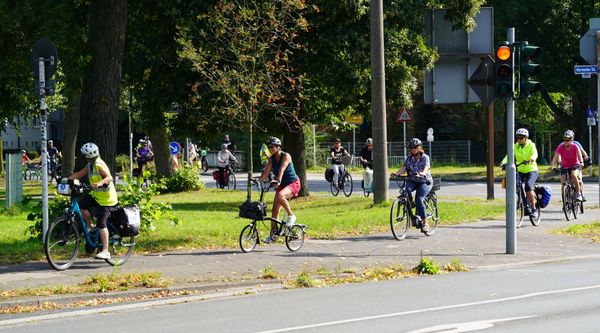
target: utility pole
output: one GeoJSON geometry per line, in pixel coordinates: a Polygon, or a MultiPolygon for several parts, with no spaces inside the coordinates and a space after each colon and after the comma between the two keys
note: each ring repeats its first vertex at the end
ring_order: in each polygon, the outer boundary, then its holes
{"type": "Polygon", "coordinates": [[[383,0],[371,0],[370,38],[371,44],[371,67],[372,77],[371,88],[372,94],[371,98],[373,127],[374,151],[373,157],[374,161],[374,203],[380,203],[388,200],[388,176],[387,143],[386,108],[385,85],[384,54],[383,31],[383,0]]]}

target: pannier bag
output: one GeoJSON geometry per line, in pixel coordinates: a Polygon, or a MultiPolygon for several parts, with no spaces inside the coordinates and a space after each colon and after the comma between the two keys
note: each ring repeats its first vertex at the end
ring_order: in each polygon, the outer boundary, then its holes
{"type": "Polygon", "coordinates": [[[332,168],[329,168],[325,170],[325,175],[324,173],[325,178],[328,182],[332,182],[334,174],[334,172],[332,168]]]}
{"type": "Polygon", "coordinates": [[[213,180],[218,181],[219,179],[219,172],[218,170],[214,170],[212,174],[213,180]]]}
{"type": "Polygon", "coordinates": [[[116,228],[118,233],[123,237],[134,236],[138,235],[141,223],[140,212],[139,208],[134,205],[132,206],[127,206],[119,208],[112,213],[111,212],[110,218],[113,225],[116,228]]]}
{"type": "Polygon", "coordinates": [[[372,189],[373,171],[372,169],[366,168],[363,173],[364,187],[364,188],[369,190],[372,189]]]}
{"type": "Polygon", "coordinates": [[[544,208],[549,204],[551,197],[552,193],[551,188],[547,186],[543,186],[535,185],[534,187],[534,191],[536,195],[536,200],[540,201],[540,205],[543,209],[544,208]]]}
{"type": "Polygon", "coordinates": [[[262,220],[266,215],[266,204],[263,202],[245,202],[239,207],[240,211],[239,216],[243,218],[254,220],[262,220]]]}

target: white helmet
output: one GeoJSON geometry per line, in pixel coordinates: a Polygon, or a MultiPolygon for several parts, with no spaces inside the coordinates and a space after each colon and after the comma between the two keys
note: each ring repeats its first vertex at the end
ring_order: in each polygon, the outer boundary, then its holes
{"type": "Polygon", "coordinates": [[[568,130],[564,132],[563,137],[563,138],[567,138],[572,139],[574,138],[574,132],[572,130],[568,130]]]}
{"type": "Polygon", "coordinates": [[[527,137],[529,137],[529,133],[527,129],[523,128],[519,128],[516,132],[516,135],[521,135],[527,137]]]}
{"type": "Polygon", "coordinates": [[[366,141],[367,146],[368,145],[372,145],[373,144],[373,140],[372,138],[368,138],[366,141]]]}
{"type": "Polygon", "coordinates": [[[97,145],[93,143],[89,142],[82,146],[80,150],[84,157],[87,158],[95,158],[99,156],[99,149],[97,145]]]}

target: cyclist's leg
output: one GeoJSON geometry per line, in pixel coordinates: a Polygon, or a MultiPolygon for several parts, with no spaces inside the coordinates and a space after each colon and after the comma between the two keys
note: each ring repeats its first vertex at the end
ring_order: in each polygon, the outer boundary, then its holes
{"type": "Polygon", "coordinates": [[[575,188],[575,192],[578,198],[579,198],[581,194],[580,190],[579,181],[579,171],[577,168],[573,168],[571,171],[571,177],[573,184],[575,188]]]}
{"type": "Polygon", "coordinates": [[[339,181],[340,171],[340,164],[333,164],[332,166],[333,172],[334,170],[333,181],[335,186],[337,186],[339,181]]]}
{"type": "Polygon", "coordinates": [[[422,225],[427,225],[427,220],[425,206],[424,202],[425,198],[432,188],[434,184],[421,183],[416,184],[416,195],[415,199],[416,209],[416,213],[421,219],[422,225]]]}
{"type": "Polygon", "coordinates": [[[92,227],[92,220],[90,210],[90,208],[97,206],[97,202],[88,194],[87,194],[82,198],[80,199],[78,203],[83,217],[85,221],[88,228],[92,227]]]}
{"type": "Polygon", "coordinates": [[[532,211],[535,210],[535,194],[533,190],[534,184],[536,181],[538,177],[538,172],[536,171],[530,171],[532,172],[522,174],[523,176],[522,180],[525,188],[525,190],[530,207],[532,211]]]}
{"type": "Polygon", "coordinates": [[[219,187],[222,188],[225,186],[224,180],[225,178],[226,167],[220,167],[219,165],[218,169],[219,175],[219,187]]]}

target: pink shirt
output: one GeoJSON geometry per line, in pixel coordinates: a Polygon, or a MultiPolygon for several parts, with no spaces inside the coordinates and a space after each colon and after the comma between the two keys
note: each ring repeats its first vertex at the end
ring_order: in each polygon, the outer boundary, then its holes
{"type": "Polygon", "coordinates": [[[575,166],[580,165],[579,161],[578,156],[579,149],[577,145],[571,143],[569,149],[566,149],[565,145],[559,145],[557,149],[556,148],[556,153],[560,155],[561,159],[561,167],[564,169],[572,168],[575,166]]]}

